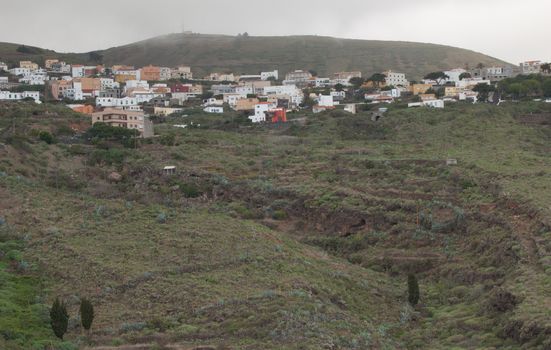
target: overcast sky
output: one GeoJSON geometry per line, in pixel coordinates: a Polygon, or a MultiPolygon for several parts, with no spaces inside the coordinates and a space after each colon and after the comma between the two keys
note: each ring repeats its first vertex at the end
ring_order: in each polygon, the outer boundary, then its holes
{"type": "Polygon", "coordinates": [[[159,35],[188,30],[200,33],[235,35],[246,31],[251,35],[286,35],[313,34],[347,38],[414,41],[443,44],[467,48],[497,57],[513,63],[533,59],[551,61],[550,33],[551,0],[400,0],[284,0],[274,1],[252,0],[69,0],[0,0],[0,41],[20,43],[67,52],[84,52],[125,44],[159,35]]]}

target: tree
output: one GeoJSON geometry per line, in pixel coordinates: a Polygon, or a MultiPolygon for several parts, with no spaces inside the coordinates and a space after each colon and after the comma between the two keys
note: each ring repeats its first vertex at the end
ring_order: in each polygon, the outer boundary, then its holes
{"type": "Polygon", "coordinates": [[[471,78],[472,77],[470,73],[466,72],[462,73],[461,73],[459,77],[460,80],[467,79],[471,78]]]}
{"type": "Polygon", "coordinates": [[[542,85],[542,87],[543,93],[545,97],[550,98],[551,96],[551,79],[546,79],[542,85]]]}
{"type": "Polygon", "coordinates": [[[524,97],[526,95],[527,91],[527,90],[526,86],[521,83],[511,83],[513,84],[508,85],[506,89],[506,92],[516,98],[524,97]]]}
{"type": "Polygon", "coordinates": [[[90,330],[94,317],[94,309],[92,303],[87,299],[82,297],[80,307],[80,312],[81,322],[84,329],[89,330],[90,330]]]}
{"type": "Polygon", "coordinates": [[[50,311],[50,321],[52,329],[54,333],[58,338],[63,339],[63,335],[67,332],[68,322],[69,318],[65,303],[59,300],[58,296],[54,302],[50,311]]]}
{"type": "Polygon", "coordinates": [[[445,72],[439,71],[437,72],[432,72],[428,74],[424,77],[424,79],[436,81],[438,85],[442,85],[442,83],[449,79],[449,76],[444,73],[445,72]]]}
{"type": "Polygon", "coordinates": [[[539,96],[541,93],[541,87],[542,89],[541,83],[537,80],[533,79],[524,80],[522,84],[525,86],[528,95],[531,96],[539,96]]]}
{"type": "Polygon", "coordinates": [[[545,73],[551,73],[551,63],[545,63],[540,66],[542,72],[545,73]]]}
{"type": "Polygon", "coordinates": [[[335,90],[339,92],[344,90],[344,85],[343,85],[339,83],[334,86],[335,90]]]}
{"type": "Polygon", "coordinates": [[[485,67],[486,66],[482,63],[478,63],[476,67],[476,68],[481,69],[485,67]]]}
{"type": "Polygon", "coordinates": [[[419,300],[419,287],[417,279],[415,275],[413,274],[409,274],[408,277],[408,299],[409,303],[413,306],[417,305],[417,304],[419,300]]]}
{"type": "Polygon", "coordinates": [[[316,71],[312,69],[311,68],[308,72],[314,77],[317,77],[318,75],[317,71],[316,71]]]}
{"type": "Polygon", "coordinates": [[[373,83],[373,85],[378,87],[383,83],[386,81],[386,75],[385,75],[381,73],[376,73],[366,80],[373,83]]]}
{"type": "Polygon", "coordinates": [[[361,87],[365,81],[363,78],[359,77],[354,77],[350,79],[349,82],[355,89],[357,89],[361,87]]]}
{"type": "Polygon", "coordinates": [[[473,91],[478,92],[478,98],[481,102],[485,102],[488,100],[489,94],[490,92],[495,91],[495,88],[491,85],[478,83],[473,89],[473,91]]]}

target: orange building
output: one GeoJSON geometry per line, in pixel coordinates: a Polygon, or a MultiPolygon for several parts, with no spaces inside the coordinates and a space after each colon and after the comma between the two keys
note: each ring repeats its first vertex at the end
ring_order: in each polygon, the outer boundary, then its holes
{"type": "Polygon", "coordinates": [[[60,100],[64,98],[65,92],[68,88],[69,89],[73,87],[72,81],[60,80],[53,80],[49,82],[50,86],[50,90],[52,95],[53,100],[60,100]]]}
{"type": "Polygon", "coordinates": [[[91,105],[73,105],[69,107],[74,111],[78,113],[86,114],[91,115],[94,113],[94,107],[91,105]]]}
{"type": "Polygon", "coordinates": [[[73,81],[82,83],[81,84],[81,89],[83,93],[94,93],[92,92],[101,90],[101,82],[100,78],[77,78],[73,81]]]}
{"type": "Polygon", "coordinates": [[[146,67],[143,67],[141,70],[140,78],[141,80],[152,81],[159,81],[160,79],[160,71],[161,71],[160,67],[150,65],[146,67]]]}

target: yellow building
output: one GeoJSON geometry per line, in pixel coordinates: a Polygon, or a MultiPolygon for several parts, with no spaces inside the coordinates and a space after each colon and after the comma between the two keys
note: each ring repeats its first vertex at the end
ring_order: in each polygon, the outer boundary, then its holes
{"type": "Polygon", "coordinates": [[[412,84],[411,87],[411,91],[413,95],[425,94],[426,92],[432,88],[432,85],[430,84],[412,84]]]}
{"type": "Polygon", "coordinates": [[[30,61],[20,61],[19,64],[20,68],[26,68],[32,70],[30,71],[36,70],[39,68],[38,64],[34,63],[30,61]]]}

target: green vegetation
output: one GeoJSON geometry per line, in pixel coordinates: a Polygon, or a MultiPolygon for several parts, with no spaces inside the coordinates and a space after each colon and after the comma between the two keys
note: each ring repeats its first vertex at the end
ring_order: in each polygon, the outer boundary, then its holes
{"type": "Polygon", "coordinates": [[[408,302],[413,306],[417,305],[417,304],[419,300],[419,287],[417,279],[415,275],[413,274],[409,274],[408,277],[408,302]]]}
{"type": "Polygon", "coordinates": [[[80,310],[80,316],[82,325],[84,329],[89,330],[90,330],[94,317],[94,309],[92,303],[86,298],[82,298],[81,300],[80,307],[79,312],[80,310]]]}
{"type": "MultiPolygon", "coordinates": [[[[51,105],[3,104],[0,124],[4,152],[0,155],[0,190],[3,220],[26,238],[18,241],[17,249],[3,246],[4,278],[19,283],[29,278],[29,298],[11,309],[17,315],[35,304],[51,303],[56,295],[66,302],[70,318],[65,338],[79,347],[146,343],[151,347],[208,345],[242,349],[319,349],[328,344],[339,349],[400,348],[423,349],[547,349],[551,326],[549,309],[551,285],[549,184],[551,104],[523,102],[494,105],[448,104],[444,110],[408,109],[393,105],[382,119],[373,122],[368,111],[353,116],[338,110],[314,115],[308,112],[290,113],[286,125],[250,125],[231,112],[220,117],[185,111],[187,123],[196,127],[183,129],[171,126],[182,123],[182,117],[171,115],[155,126],[159,138],[127,148],[111,140],[94,144],[78,134],[66,140],[57,125],[87,123],[81,118],[51,105]],[[83,335],[77,315],[84,294],[94,306],[93,328],[83,335]],[[39,140],[35,130],[46,130],[62,142],[48,144],[39,140]],[[175,165],[177,174],[166,175],[161,171],[165,165],[175,165]],[[418,281],[404,285],[410,274],[418,281]],[[55,113],[49,122],[44,108],[55,113]]],[[[57,342],[49,326],[47,314],[6,342],[25,348],[48,341],[57,342]]]]}
{"type": "Polygon", "coordinates": [[[58,338],[63,339],[64,334],[67,332],[69,317],[65,303],[57,297],[54,301],[50,311],[50,320],[52,329],[54,333],[58,338]]]}
{"type": "Polygon", "coordinates": [[[0,43],[0,56],[12,64],[24,58],[40,62],[49,57],[59,58],[73,64],[78,59],[82,63],[126,64],[140,66],[151,64],[173,67],[182,64],[190,65],[196,77],[200,77],[214,71],[231,71],[241,75],[268,70],[278,67],[281,74],[297,69],[313,70],[324,76],[340,71],[359,70],[368,75],[390,69],[406,73],[410,79],[420,79],[425,72],[460,67],[466,64],[473,66],[481,61],[487,66],[505,64],[500,60],[471,51],[447,46],[421,43],[356,40],[314,36],[265,37],[246,36],[201,35],[171,34],[101,51],[97,51],[87,54],[60,54],[49,51],[34,54],[17,52],[18,45],[4,43],[0,43]],[[256,57],[252,62],[249,57],[256,57]]]}

